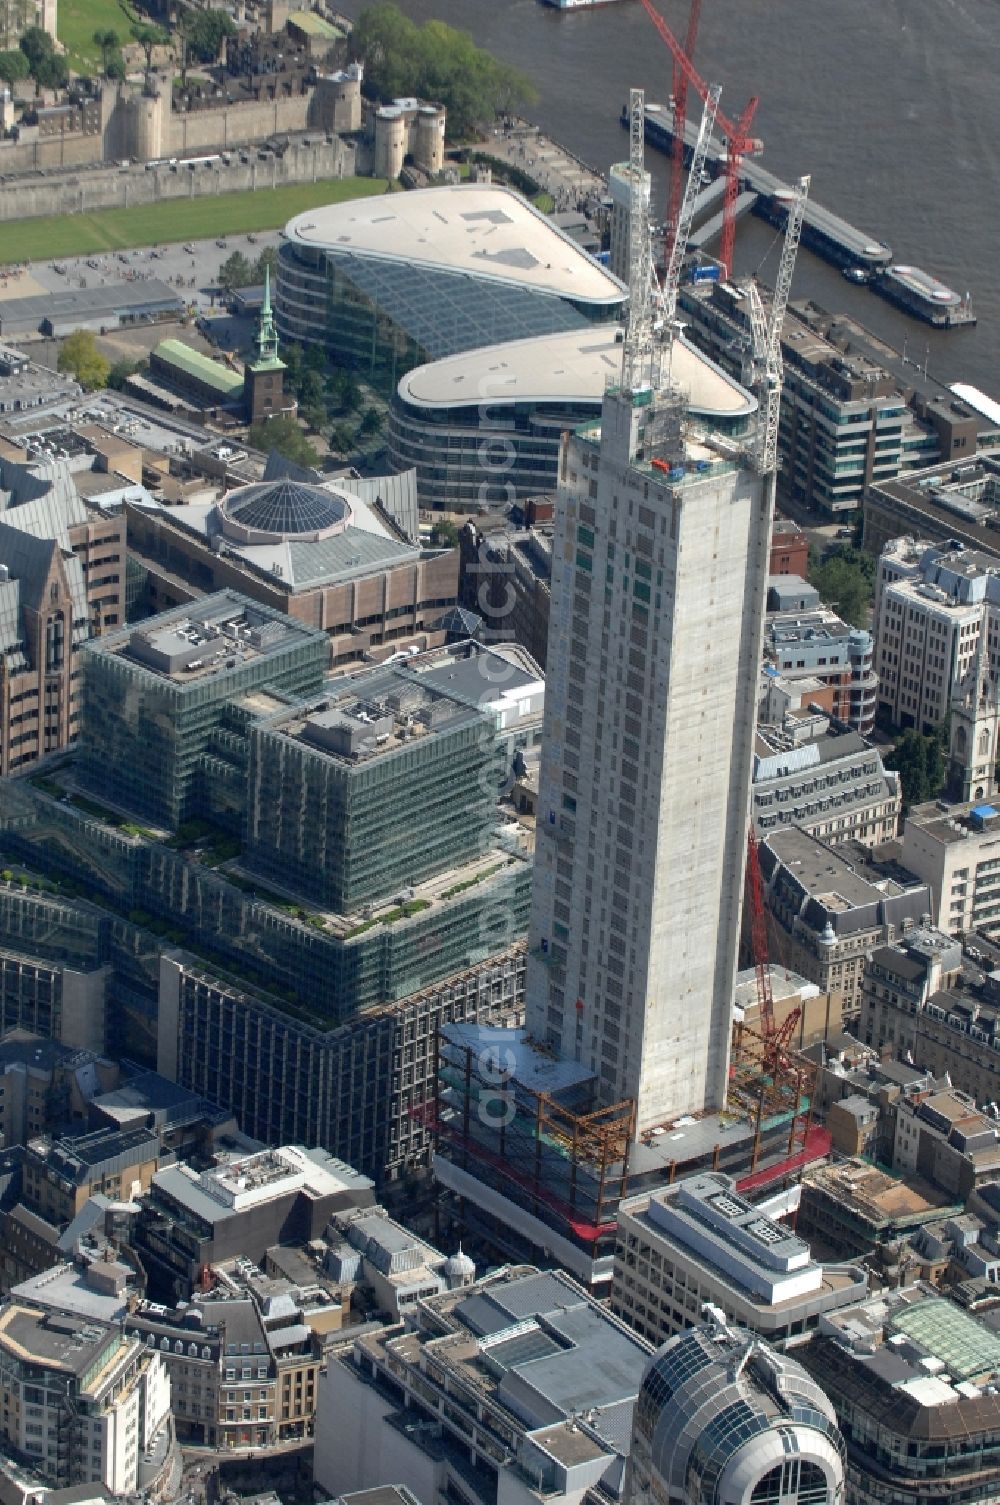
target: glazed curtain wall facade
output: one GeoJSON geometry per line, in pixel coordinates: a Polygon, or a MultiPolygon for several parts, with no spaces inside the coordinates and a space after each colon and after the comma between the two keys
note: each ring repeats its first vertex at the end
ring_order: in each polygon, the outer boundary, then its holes
{"type": "Polygon", "coordinates": [[[274,991],[290,1008],[321,1028],[333,1027],[353,1017],[360,1010],[396,1001],[502,952],[526,935],[531,885],[531,864],[519,858],[463,892],[392,924],[377,924],[348,939],[298,920],[168,846],[114,830],[22,782],[0,781],[0,839],[36,872],[66,875],[140,927],[161,929],[165,945],[188,946],[250,982],[274,991]]]}
{"type": "Polygon", "coordinates": [[[390,407],[387,440],[393,466],[400,470],[416,468],[420,505],[467,511],[519,501],[555,490],[562,432],[594,419],[598,404],[553,404],[543,408],[531,404],[499,405],[485,400],[482,410],[465,405],[449,409],[421,408],[396,396],[390,407]]]}
{"type": "Polygon", "coordinates": [[[424,1109],[435,1096],[436,1034],[441,1023],[464,1020],[499,1021],[521,1010],[524,993],[524,947],[518,947],[465,974],[451,978],[390,1010],[376,1011],[335,1032],[320,1033],[183,960],[164,963],[178,974],[164,991],[171,996],[169,1028],[175,1032],[178,1082],[234,1112],[244,1131],[268,1143],[320,1144],[378,1181],[398,1175],[406,1167],[425,1163],[431,1145],[432,1118],[424,1109]]]}
{"type": "Polygon", "coordinates": [[[388,397],[404,374],[414,367],[458,352],[505,341],[570,330],[617,317],[620,305],[594,306],[453,271],[381,260],[331,248],[314,248],[286,243],[280,250],[276,304],[277,323],[283,341],[303,344],[322,343],[336,364],[352,366],[388,397]]]}
{"type": "Polygon", "coordinates": [[[84,689],[79,779],[95,796],[113,801],[170,830],[196,811],[198,797],[194,777],[200,758],[234,697],[270,685],[294,696],[318,692],[328,660],[328,644],[318,635],[187,684],[159,675],[120,653],[104,651],[99,640],[83,654],[84,689]]]}
{"type": "Polygon", "coordinates": [[[404,888],[489,850],[502,771],[491,717],[481,716],[409,741],[396,750],[348,764],[266,725],[252,728],[249,781],[248,846],[254,869],[340,913],[350,913],[362,904],[389,899],[404,888]]]}

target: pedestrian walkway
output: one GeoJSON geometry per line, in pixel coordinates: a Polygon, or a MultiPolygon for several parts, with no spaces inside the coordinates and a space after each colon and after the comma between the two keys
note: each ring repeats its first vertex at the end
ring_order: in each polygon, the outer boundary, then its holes
{"type": "Polygon", "coordinates": [[[516,121],[510,126],[497,128],[486,149],[490,154],[528,173],[540,188],[551,194],[557,212],[578,209],[582,204],[597,202],[607,194],[607,185],[602,176],[577,159],[565,148],[551,140],[529,123],[516,121]]]}

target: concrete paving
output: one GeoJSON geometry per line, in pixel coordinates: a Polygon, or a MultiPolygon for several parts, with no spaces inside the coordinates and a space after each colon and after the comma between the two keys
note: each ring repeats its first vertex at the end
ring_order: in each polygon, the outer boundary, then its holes
{"type": "Polygon", "coordinates": [[[607,194],[605,180],[559,145],[542,134],[536,127],[520,122],[510,127],[497,129],[484,148],[488,153],[526,172],[553,197],[557,211],[576,209],[582,202],[599,200],[607,194]]]}
{"type": "Polygon", "coordinates": [[[81,286],[94,287],[137,277],[157,278],[178,289],[184,298],[202,313],[208,313],[223,300],[217,277],[222,263],[237,249],[252,262],[265,249],[280,245],[282,231],[253,232],[253,240],[244,234],[216,239],[115,252],[32,264],[30,271],[8,277],[0,288],[0,299],[37,295],[81,286]]]}

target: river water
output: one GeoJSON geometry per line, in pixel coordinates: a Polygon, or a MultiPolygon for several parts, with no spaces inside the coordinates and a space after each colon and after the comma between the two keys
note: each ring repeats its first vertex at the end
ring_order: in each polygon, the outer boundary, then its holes
{"type": "MultiPolygon", "coordinates": [[[[812,197],[874,237],[890,243],[896,260],[921,265],[961,293],[971,291],[978,327],[940,332],[904,315],[803,249],[799,257],[792,297],[811,297],[832,311],[845,311],[916,358],[942,381],[966,380],[1000,396],[1000,0],[704,0],[695,61],[703,77],[723,84],[722,108],[735,119],[753,93],[760,99],[753,132],[764,139],[763,164],[785,178],[812,173],[812,197]]],[[[649,99],[666,102],[671,86],[671,58],[637,0],[563,14],[537,0],[396,0],[417,22],[433,17],[464,28],[496,56],[523,69],[537,85],[540,99],[526,112],[548,133],[603,173],[627,152],[627,140],[618,118],[629,87],[643,86],[649,99]]],[[[737,229],[737,270],[773,273],[778,255],[773,229],[749,217],[737,229]]],[[[687,21],[687,0],[658,0],[674,33],[683,36],[687,21]]],[[[650,148],[649,161],[664,209],[666,173],[661,155],[650,148]]],[[[356,17],[365,0],[337,0],[345,14],[356,17]]]]}

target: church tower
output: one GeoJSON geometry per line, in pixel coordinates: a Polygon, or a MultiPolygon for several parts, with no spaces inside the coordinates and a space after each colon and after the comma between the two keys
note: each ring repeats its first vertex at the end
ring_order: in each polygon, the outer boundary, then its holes
{"type": "Polygon", "coordinates": [[[965,802],[991,799],[997,789],[996,770],[999,747],[1000,710],[995,689],[989,677],[987,657],[987,622],[984,614],[976,657],[962,689],[952,702],[950,714],[949,791],[954,799],[965,802]]]}
{"type": "Polygon", "coordinates": [[[283,389],[284,372],[288,369],[278,354],[278,336],[271,305],[269,268],[265,267],[264,299],[256,342],[257,354],[245,367],[244,400],[246,422],[251,425],[261,423],[274,416],[294,411],[295,404],[293,399],[285,397],[283,389]]]}

